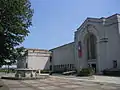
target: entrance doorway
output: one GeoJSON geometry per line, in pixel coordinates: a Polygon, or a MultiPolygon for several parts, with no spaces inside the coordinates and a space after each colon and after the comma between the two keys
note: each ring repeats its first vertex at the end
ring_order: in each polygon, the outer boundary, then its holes
{"type": "Polygon", "coordinates": [[[96,74],[96,64],[92,64],[91,66],[95,72],[96,74]]]}
{"type": "Polygon", "coordinates": [[[92,68],[95,72],[96,74],[96,64],[94,63],[90,63],[89,62],[88,67],[92,68]]]}

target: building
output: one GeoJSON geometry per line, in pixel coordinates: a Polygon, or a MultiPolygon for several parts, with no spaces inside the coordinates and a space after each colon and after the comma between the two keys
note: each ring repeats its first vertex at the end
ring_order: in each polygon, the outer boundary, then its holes
{"type": "Polygon", "coordinates": [[[75,68],[75,64],[74,49],[74,42],[71,43],[67,44],[66,44],[62,46],[57,47],[50,50],[52,52],[51,57],[52,55],[51,64],[53,66],[52,71],[57,72],[55,71],[60,71],[58,72],[63,71],[74,70],[75,68]]]}
{"type": "Polygon", "coordinates": [[[27,49],[27,53],[26,57],[22,58],[19,59],[17,63],[17,68],[30,68],[44,70],[42,69],[48,70],[50,65],[50,61],[49,63],[50,59],[49,61],[50,53],[48,50],[38,49],[27,49]]]}
{"type": "Polygon", "coordinates": [[[120,15],[118,14],[116,14],[106,18],[87,18],[84,22],[77,30],[75,33],[75,40],[74,38],[75,46],[75,53],[76,67],[77,69],[86,67],[90,67],[88,66],[95,68],[96,72],[100,73],[105,69],[116,68],[120,68],[120,54],[119,56],[120,50],[120,15]],[[79,42],[81,46],[82,56],[79,56],[78,53],[78,48],[79,42]]]}
{"type": "Polygon", "coordinates": [[[103,18],[105,17],[99,18],[87,18],[81,26],[75,31],[74,42],[70,44],[64,45],[54,49],[52,49],[52,61],[53,71],[57,69],[55,68],[62,68],[64,64],[74,64],[74,67],[78,70],[80,70],[82,68],[92,67],[93,68],[96,70],[96,73],[101,73],[104,69],[119,68],[120,68],[120,30],[120,14],[116,14],[109,17],[103,18]]]}
{"type": "Polygon", "coordinates": [[[81,70],[79,69],[84,68],[91,67],[95,69],[96,73],[100,73],[104,70],[107,69],[118,68],[120,69],[120,27],[120,14],[114,14],[114,15],[104,18],[106,17],[98,18],[87,18],[79,28],[75,31],[74,38],[74,42],[66,44],[65,45],[54,48],[48,51],[46,50],[29,49],[27,58],[25,59],[26,61],[22,60],[27,63],[27,65],[21,64],[29,68],[46,69],[52,70],[53,72],[56,71],[76,70],[81,70]]]}

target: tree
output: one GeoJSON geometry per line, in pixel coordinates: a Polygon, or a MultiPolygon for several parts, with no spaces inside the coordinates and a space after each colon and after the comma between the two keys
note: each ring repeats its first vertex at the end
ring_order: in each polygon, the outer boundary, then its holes
{"type": "Polygon", "coordinates": [[[13,60],[15,60],[18,56],[23,49],[24,51],[24,48],[23,47],[17,48],[16,47],[20,45],[25,39],[26,35],[27,37],[29,33],[30,33],[28,28],[32,25],[32,23],[33,9],[31,8],[31,4],[29,0],[0,0],[0,64],[4,64],[6,59],[13,60]]]}

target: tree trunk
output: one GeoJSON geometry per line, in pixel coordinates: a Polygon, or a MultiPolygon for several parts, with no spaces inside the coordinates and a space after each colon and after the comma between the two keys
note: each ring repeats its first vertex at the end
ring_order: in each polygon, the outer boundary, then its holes
{"type": "Polygon", "coordinates": [[[9,63],[8,65],[8,74],[9,72],[9,63]]]}

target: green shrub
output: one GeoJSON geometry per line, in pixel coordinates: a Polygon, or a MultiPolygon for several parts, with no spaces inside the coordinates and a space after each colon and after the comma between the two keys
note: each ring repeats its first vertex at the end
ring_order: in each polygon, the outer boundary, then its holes
{"type": "Polygon", "coordinates": [[[120,70],[114,70],[116,71],[108,70],[103,70],[103,75],[112,76],[120,76],[120,70]]]}
{"type": "MultiPolygon", "coordinates": [[[[8,71],[8,69],[0,69],[0,73],[1,72],[7,73],[8,71]]],[[[15,73],[15,70],[13,69],[9,69],[9,73],[15,73]]]]}
{"type": "Polygon", "coordinates": [[[91,68],[83,68],[82,70],[78,71],[77,76],[90,76],[94,74],[94,70],[91,68]]]}
{"type": "Polygon", "coordinates": [[[7,72],[7,70],[1,69],[0,72],[7,72]]]}
{"type": "Polygon", "coordinates": [[[49,73],[51,71],[47,70],[41,70],[40,73],[49,73]]]}
{"type": "Polygon", "coordinates": [[[62,71],[54,71],[51,73],[58,74],[62,74],[64,72],[62,71]]]}

